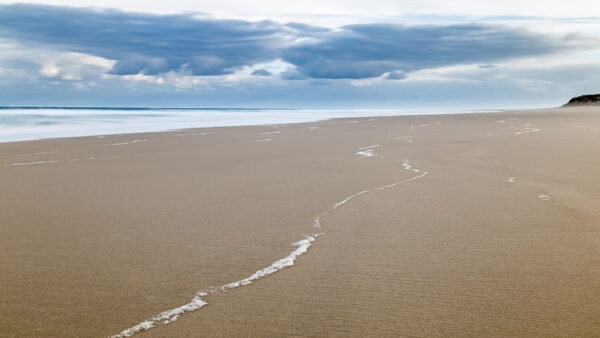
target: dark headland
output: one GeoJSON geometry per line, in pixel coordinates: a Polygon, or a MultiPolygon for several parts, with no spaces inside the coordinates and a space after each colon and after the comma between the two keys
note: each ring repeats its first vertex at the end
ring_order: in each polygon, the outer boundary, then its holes
{"type": "Polygon", "coordinates": [[[563,106],[563,107],[570,106],[591,105],[600,105],[600,94],[592,94],[588,95],[583,95],[575,97],[569,100],[569,102],[564,105],[563,106]]]}

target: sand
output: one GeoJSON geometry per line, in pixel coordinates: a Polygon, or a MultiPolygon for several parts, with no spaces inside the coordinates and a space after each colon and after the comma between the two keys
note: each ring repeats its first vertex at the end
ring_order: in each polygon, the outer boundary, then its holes
{"type": "Polygon", "coordinates": [[[288,125],[204,129],[155,133],[0,143],[0,336],[48,336],[108,337],[156,315],[189,302],[196,292],[238,281],[290,254],[296,247],[290,245],[315,233],[322,233],[295,264],[245,286],[201,298],[208,304],[170,323],[139,333],[135,337],[214,336],[589,336],[600,335],[600,207],[600,110],[597,106],[480,114],[361,118],[288,125]],[[314,218],[321,215],[321,228],[313,228],[314,218]],[[334,209],[335,204],[355,196],[334,209]]]}

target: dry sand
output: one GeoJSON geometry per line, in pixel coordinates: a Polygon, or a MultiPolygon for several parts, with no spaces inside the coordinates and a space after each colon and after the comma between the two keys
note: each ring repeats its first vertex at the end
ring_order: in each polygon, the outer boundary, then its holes
{"type": "Polygon", "coordinates": [[[137,334],[141,337],[222,336],[600,336],[600,116],[600,107],[580,107],[488,114],[363,118],[291,125],[225,128],[129,135],[60,139],[0,144],[0,336],[50,336],[107,337],[161,312],[187,303],[196,292],[244,278],[295,250],[289,245],[313,233],[313,218],[322,213],[322,236],[290,267],[243,287],[202,298],[209,304],[170,323],[137,334]],[[406,180],[401,184],[360,194],[332,212],[331,207],[352,194],[406,180]],[[404,160],[426,176],[403,169],[404,160]]]}

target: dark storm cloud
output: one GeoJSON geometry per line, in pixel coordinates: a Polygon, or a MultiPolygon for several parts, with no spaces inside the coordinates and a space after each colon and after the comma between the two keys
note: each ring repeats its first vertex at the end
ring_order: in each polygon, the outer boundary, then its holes
{"type": "Polygon", "coordinates": [[[406,26],[385,24],[343,26],[340,31],[324,35],[320,41],[302,44],[286,49],[283,53],[284,60],[295,65],[306,76],[316,78],[345,78],[356,79],[379,76],[384,73],[398,70],[406,72],[420,69],[460,64],[500,61],[513,58],[553,53],[564,48],[565,43],[559,40],[508,27],[492,25],[472,24],[437,26],[432,25],[422,26],[406,26]]]}
{"type": "Polygon", "coordinates": [[[219,20],[197,17],[193,14],[159,15],[140,13],[132,13],[109,9],[71,8],[71,7],[17,4],[17,5],[0,6],[0,36],[14,39],[26,43],[36,43],[56,46],[63,49],[100,56],[118,61],[111,73],[123,75],[140,73],[155,74],[184,68],[196,75],[218,75],[231,73],[236,67],[272,60],[278,56],[285,39],[284,35],[286,31],[278,24],[269,21],[251,22],[236,20],[219,20]]]}
{"type": "MultiPolygon", "coordinates": [[[[121,75],[141,73],[151,75],[174,71],[181,71],[195,75],[217,75],[230,74],[238,68],[281,58],[297,67],[281,75],[285,79],[357,79],[381,76],[385,73],[393,72],[390,78],[400,79],[407,72],[427,68],[470,63],[491,63],[519,57],[550,54],[565,49],[569,44],[563,40],[505,26],[476,24],[407,26],[388,24],[347,25],[335,30],[298,23],[279,24],[271,21],[254,22],[239,20],[224,20],[189,14],[161,15],[125,12],[111,9],[77,8],[56,6],[14,4],[0,6],[0,37],[18,41],[23,45],[40,45],[64,51],[71,51],[90,54],[117,61],[110,73],[121,75]]],[[[254,75],[266,75],[257,71],[254,75]]]]}

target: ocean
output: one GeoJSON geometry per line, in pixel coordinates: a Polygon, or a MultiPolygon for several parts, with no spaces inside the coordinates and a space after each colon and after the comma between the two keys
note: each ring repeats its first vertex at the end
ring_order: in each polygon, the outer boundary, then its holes
{"type": "Polygon", "coordinates": [[[212,108],[64,108],[45,107],[41,108],[26,108],[0,107],[0,142],[20,141],[53,138],[165,131],[192,128],[278,124],[297,123],[317,121],[335,118],[347,118],[377,116],[447,114],[484,111],[432,110],[326,110],[282,109],[212,108]]]}

